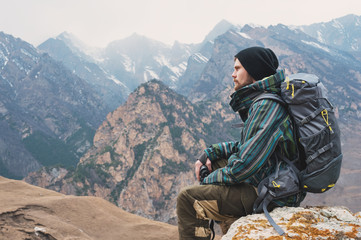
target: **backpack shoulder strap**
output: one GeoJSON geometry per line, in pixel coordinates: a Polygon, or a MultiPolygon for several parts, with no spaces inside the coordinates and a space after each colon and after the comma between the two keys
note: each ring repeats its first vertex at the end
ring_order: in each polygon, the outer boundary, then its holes
{"type": "Polygon", "coordinates": [[[256,97],[256,98],[253,103],[254,103],[261,100],[266,99],[274,100],[275,101],[283,105],[286,105],[285,101],[282,98],[282,97],[277,94],[273,93],[263,92],[265,93],[263,93],[256,97]]]}
{"type": "MultiPolygon", "coordinates": [[[[261,94],[255,99],[255,100],[253,104],[258,101],[265,99],[270,99],[275,101],[279,103],[285,107],[292,121],[293,127],[293,129],[296,129],[297,128],[296,123],[291,113],[287,104],[280,95],[274,93],[270,93],[266,92],[261,94]]],[[[299,169],[296,167],[295,162],[296,160],[297,162],[300,157],[300,154],[298,150],[297,151],[298,158],[294,161],[289,160],[282,155],[281,154],[277,154],[278,157],[285,162],[291,166],[297,174],[299,173],[299,169]]],[[[294,133],[296,137],[297,135],[297,131],[295,130],[294,133]]]]}

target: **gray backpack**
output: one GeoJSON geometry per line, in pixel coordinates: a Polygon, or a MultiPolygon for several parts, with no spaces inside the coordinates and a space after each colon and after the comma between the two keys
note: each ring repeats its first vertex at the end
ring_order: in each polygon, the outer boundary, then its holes
{"type": "Polygon", "coordinates": [[[280,235],[284,234],[283,230],[276,224],[270,216],[267,210],[267,206],[272,200],[286,197],[301,191],[316,193],[323,193],[334,186],[339,177],[340,173],[342,158],[340,132],[332,105],[327,98],[325,86],[319,81],[318,77],[312,74],[300,73],[289,76],[281,85],[281,95],[267,93],[261,94],[254,102],[264,99],[272,99],[284,105],[287,109],[293,121],[299,156],[297,160],[292,162],[279,154],[275,154],[276,157],[288,163],[287,168],[283,169],[277,169],[275,173],[261,181],[258,187],[259,196],[254,205],[254,212],[258,213],[263,211],[270,222],[280,235]]]}

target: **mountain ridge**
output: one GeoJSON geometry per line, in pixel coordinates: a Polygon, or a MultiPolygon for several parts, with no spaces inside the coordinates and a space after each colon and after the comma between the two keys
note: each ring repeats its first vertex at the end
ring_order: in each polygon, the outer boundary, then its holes
{"type": "Polygon", "coordinates": [[[2,174],[9,174],[15,177],[23,177],[29,172],[35,170],[44,164],[46,152],[56,155],[64,153],[65,163],[76,164],[76,158],[86,150],[95,128],[101,123],[107,111],[104,104],[98,95],[89,86],[84,80],[74,75],[61,64],[53,59],[47,54],[41,53],[31,45],[19,39],[0,32],[0,79],[1,125],[3,134],[1,138],[1,160],[3,168],[0,170],[2,174]],[[26,143],[33,143],[44,144],[50,147],[44,151],[39,146],[32,146],[26,143]]]}
{"type": "Polygon", "coordinates": [[[54,39],[52,38],[39,45],[38,49],[49,54],[54,59],[62,63],[74,74],[85,80],[92,88],[103,100],[106,105],[106,111],[109,112],[116,108],[125,101],[126,96],[129,94],[129,89],[117,79],[113,76],[110,76],[105,70],[98,66],[93,58],[81,52],[81,49],[78,49],[77,46],[73,46],[72,41],[76,40],[63,40],[65,33],[54,39]]]}
{"type": "Polygon", "coordinates": [[[316,23],[306,26],[301,26],[298,28],[317,39],[321,42],[348,52],[353,51],[361,52],[361,21],[360,17],[354,14],[350,14],[345,16],[332,20],[328,22],[316,23]]]}

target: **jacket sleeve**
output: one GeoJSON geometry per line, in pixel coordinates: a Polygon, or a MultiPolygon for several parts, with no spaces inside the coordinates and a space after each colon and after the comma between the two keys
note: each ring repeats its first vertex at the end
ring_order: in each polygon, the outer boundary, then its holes
{"type": "Polygon", "coordinates": [[[206,151],[211,161],[218,158],[228,157],[228,165],[223,168],[217,169],[211,173],[208,177],[204,179],[203,184],[210,184],[227,185],[236,184],[244,181],[258,172],[263,165],[269,158],[273,152],[282,136],[282,132],[279,130],[279,126],[287,116],[285,108],[278,103],[268,99],[264,99],[255,103],[250,110],[249,115],[244,128],[241,142],[229,143],[224,143],[213,145],[208,149],[206,151]]]}
{"type": "Polygon", "coordinates": [[[232,142],[226,142],[215,144],[214,144],[205,150],[206,153],[211,162],[218,161],[216,160],[223,159],[228,159],[232,154],[237,152],[240,142],[236,142],[230,141],[232,142]]]}

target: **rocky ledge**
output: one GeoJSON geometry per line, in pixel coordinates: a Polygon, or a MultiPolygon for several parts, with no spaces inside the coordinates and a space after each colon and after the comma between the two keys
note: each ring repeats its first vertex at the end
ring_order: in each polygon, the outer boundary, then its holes
{"type": "Polygon", "coordinates": [[[234,222],[226,235],[222,236],[222,240],[258,239],[270,239],[274,240],[281,239],[339,239],[361,239],[361,212],[356,213],[354,214],[344,207],[312,207],[304,208],[300,207],[296,208],[291,208],[285,207],[276,209],[271,214],[272,217],[279,226],[286,232],[284,236],[279,236],[277,233],[269,223],[264,214],[256,214],[243,217],[234,222]]]}

